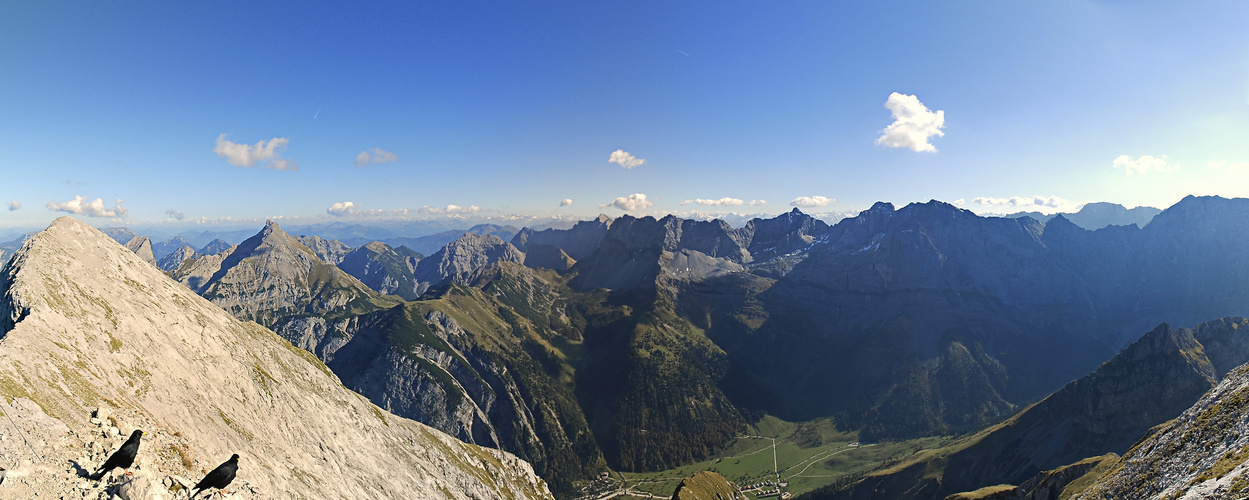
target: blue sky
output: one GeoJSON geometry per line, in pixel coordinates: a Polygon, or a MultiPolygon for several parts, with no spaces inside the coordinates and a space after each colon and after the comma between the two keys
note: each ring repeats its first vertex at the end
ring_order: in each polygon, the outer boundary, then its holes
{"type": "Polygon", "coordinates": [[[938,198],[981,213],[1072,210],[1088,200],[1166,207],[1188,194],[1249,197],[1249,6],[1243,2],[870,2],[662,2],[437,2],[311,6],[301,3],[6,2],[0,9],[0,199],[0,227],[37,226],[70,212],[98,225],[212,223],[280,217],[310,222],[447,216],[577,216],[705,212],[778,213],[800,206],[809,213],[858,211],[881,199],[899,205],[938,198]],[[916,116],[885,133],[896,117],[886,104],[916,116]]]}

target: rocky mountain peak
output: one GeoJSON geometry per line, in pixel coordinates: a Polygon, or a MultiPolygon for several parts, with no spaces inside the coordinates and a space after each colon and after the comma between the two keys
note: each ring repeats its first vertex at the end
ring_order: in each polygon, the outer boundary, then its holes
{"type": "Polygon", "coordinates": [[[278,223],[272,220],[266,220],[265,226],[263,227],[262,232],[264,234],[268,234],[272,232],[281,231],[281,229],[278,223]]]}
{"type": "Polygon", "coordinates": [[[498,262],[509,262],[524,263],[525,255],[511,244],[494,235],[466,233],[429,257],[422,259],[417,263],[414,273],[415,279],[422,284],[418,294],[431,287],[450,282],[461,284],[471,283],[480,272],[491,264],[498,262]]]}
{"type": "Polygon", "coordinates": [[[15,391],[7,412],[30,439],[29,445],[5,429],[0,454],[12,458],[6,497],[80,497],[98,487],[84,481],[64,464],[92,467],[104,458],[95,450],[115,448],[131,428],[146,432],[133,475],[125,483],[131,497],[153,498],[176,482],[188,486],[231,453],[242,455],[235,498],[551,498],[527,464],[506,453],[467,445],[420,424],[391,415],[344,388],[322,363],[259,325],[239,321],[188,290],[90,226],[66,216],[23,245],[0,279],[0,384],[15,391]],[[103,438],[88,408],[107,408],[121,436],[103,438]]]}
{"type": "Polygon", "coordinates": [[[221,239],[214,239],[196,252],[202,255],[215,255],[226,250],[230,249],[233,245],[221,239]]]}
{"type": "Polygon", "coordinates": [[[125,244],[125,247],[133,252],[146,262],[148,262],[153,265],[158,265],[153,250],[152,245],[149,238],[145,236],[137,236],[125,244]]]}

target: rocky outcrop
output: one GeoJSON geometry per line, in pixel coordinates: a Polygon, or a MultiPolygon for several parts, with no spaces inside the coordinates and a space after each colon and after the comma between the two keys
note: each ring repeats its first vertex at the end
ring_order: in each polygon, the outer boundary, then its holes
{"type": "Polygon", "coordinates": [[[384,294],[398,295],[406,300],[416,300],[419,296],[419,284],[415,278],[415,271],[418,263],[424,256],[404,246],[393,248],[383,242],[375,241],[358,248],[343,256],[338,263],[339,268],[358,279],[372,289],[384,294]]]}
{"type": "Polygon", "coordinates": [[[150,240],[145,236],[137,236],[125,244],[125,247],[133,252],[146,262],[157,267],[157,262],[153,252],[152,246],[150,240]]]}
{"type": "Polygon", "coordinates": [[[700,471],[682,480],[672,495],[672,500],[743,500],[747,498],[733,484],[717,473],[709,471],[700,471]]]}
{"type": "Polygon", "coordinates": [[[10,466],[6,497],[80,497],[84,495],[165,498],[176,480],[185,486],[234,452],[242,456],[236,498],[551,498],[528,464],[507,453],[468,445],[418,423],[391,415],[344,388],[323,364],[261,326],[238,321],[83,223],[64,217],[25,245],[0,279],[0,383],[14,399],[5,411],[24,432],[20,437],[5,429],[0,448],[10,466]],[[118,428],[142,428],[146,433],[134,477],[97,487],[79,477],[74,468],[41,464],[73,464],[89,470],[122,438],[90,438],[118,428]],[[108,407],[113,419],[90,415],[86,408],[108,407]]]}
{"type": "Polygon", "coordinates": [[[414,271],[414,278],[420,285],[417,290],[418,295],[428,289],[447,283],[466,284],[472,282],[483,269],[496,262],[509,262],[524,263],[525,255],[515,247],[496,236],[466,233],[440,250],[418,262],[414,271]]]}

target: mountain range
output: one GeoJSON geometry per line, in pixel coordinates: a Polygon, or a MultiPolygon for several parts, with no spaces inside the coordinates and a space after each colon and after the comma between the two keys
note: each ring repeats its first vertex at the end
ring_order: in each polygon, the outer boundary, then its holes
{"type": "Polygon", "coordinates": [[[378,242],[359,247],[290,236],[273,224],[230,251],[185,262],[174,277],[241,319],[257,321],[324,361],[348,386],[393,412],[427,423],[469,442],[501,447],[529,460],[560,496],[604,465],[621,470],[659,470],[712,456],[765,412],[791,421],[833,416],[844,430],[857,430],[864,441],[974,431],[1004,419],[1089,372],[1159,323],[1195,325],[1209,318],[1249,315],[1248,239],[1240,222],[1249,217],[1249,200],[1191,196],[1155,216],[1147,225],[1112,225],[1090,232],[1061,215],[1048,219],[983,217],[937,201],[896,208],[885,202],[831,226],[798,211],[733,227],[723,221],[622,216],[581,222],[568,229],[520,230],[508,242],[494,235],[467,234],[425,257],[378,242]]]}
{"type": "Polygon", "coordinates": [[[421,424],[386,413],[343,386],[319,360],[261,326],[239,321],[98,231],[71,218],[62,218],[24,244],[0,273],[0,384],[6,395],[5,412],[12,426],[1,432],[0,453],[8,466],[5,497],[82,497],[165,498],[186,487],[232,452],[241,456],[234,498],[551,498],[546,487],[526,463],[505,452],[465,444],[421,424]],[[104,459],[104,453],[120,444],[119,428],[145,430],[133,473],[95,485],[80,476],[104,459]]]}

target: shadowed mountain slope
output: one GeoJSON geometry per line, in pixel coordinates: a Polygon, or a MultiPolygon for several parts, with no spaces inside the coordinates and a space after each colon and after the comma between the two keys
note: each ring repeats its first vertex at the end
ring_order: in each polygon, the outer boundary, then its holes
{"type": "Polygon", "coordinates": [[[1085,458],[1111,453],[1122,454],[1152,427],[1177,416],[1216,384],[1221,376],[1237,364],[1249,361],[1249,319],[1228,318],[1204,323],[1193,330],[1160,325],[1093,372],[999,424],[940,449],[924,451],[887,470],[873,474],[841,491],[812,494],[809,498],[882,499],[939,499],[951,494],[999,484],[1020,484],[1043,471],[1057,469],[1085,458]],[[1212,360],[1206,353],[1217,353],[1212,360]]]}

